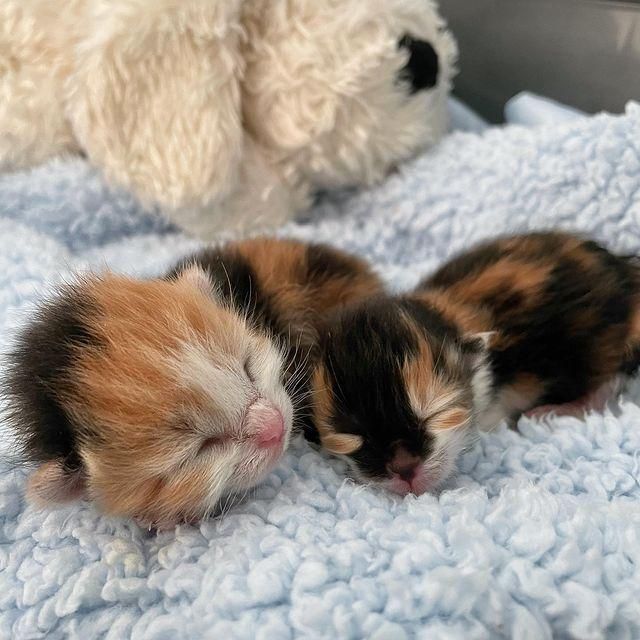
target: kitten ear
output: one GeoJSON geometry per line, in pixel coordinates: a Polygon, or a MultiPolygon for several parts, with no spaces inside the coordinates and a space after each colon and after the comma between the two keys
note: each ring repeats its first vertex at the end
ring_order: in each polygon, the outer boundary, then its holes
{"type": "Polygon", "coordinates": [[[493,341],[497,335],[497,331],[489,331],[470,334],[466,334],[463,338],[462,345],[462,350],[468,363],[472,368],[476,368],[480,363],[484,361],[487,353],[493,341]]]}
{"type": "Polygon", "coordinates": [[[466,334],[464,337],[464,347],[470,351],[481,351],[486,350],[490,347],[493,340],[497,335],[497,331],[488,331],[486,332],[481,332],[470,334],[466,334]]]}
{"type": "Polygon", "coordinates": [[[86,486],[85,477],[82,470],[70,471],[64,467],[62,460],[52,460],[42,464],[31,475],[28,482],[27,495],[29,500],[42,506],[46,506],[52,503],[65,503],[84,498],[86,494],[86,486]]]}
{"type": "Polygon", "coordinates": [[[214,292],[214,286],[208,273],[201,267],[194,263],[187,266],[177,276],[176,281],[184,283],[195,288],[208,297],[212,296],[214,292]]]}
{"type": "Polygon", "coordinates": [[[363,437],[353,434],[334,433],[336,432],[321,436],[321,444],[326,450],[332,453],[346,455],[353,453],[362,447],[363,443],[363,437]]]}

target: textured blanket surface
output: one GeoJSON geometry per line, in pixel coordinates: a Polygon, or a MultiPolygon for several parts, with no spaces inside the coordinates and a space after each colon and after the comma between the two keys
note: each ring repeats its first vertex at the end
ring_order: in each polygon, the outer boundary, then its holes
{"type": "MultiPolygon", "coordinates": [[[[460,458],[460,474],[437,495],[400,498],[345,480],[345,467],[297,441],[265,483],[223,517],[154,536],[128,522],[102,517],[87,503],[49,512],[39,512],[23,502],[24,472],[5,463],[0,470],[0,638],[220,639],[371,638],[378,640],[519,638],[640,638],[640,384],[634,383],[604,414],[592,413],[583,419],[552,417],[543,421],[521,420],[517,432],[502,427],[482,437],[460,458]]],[[[631,105],[624,116],[599,116],[536,129],[494,127],[480,134],[455,133],[430,153],[409,164],[376,190],[325,197],[306,220],[289,225],[282,233],[331,242],[373,260],[395,288],[408,287],[445,258],[483,238],[502,232],[557,226],[588,232],[617,250],[640,253],[640,108],[631,105]]],[[[128,196],[111,191],[80,161],[52,163],[35,171],[0,177],[0,346],[4,350],[36,299],[70,270],[101,265],[136,274],[154,274],[197,245],[152,212],[140,210],[128,196]]],[[[1,433],[5,451],[12,449],[7,430],[1,433]]]]}

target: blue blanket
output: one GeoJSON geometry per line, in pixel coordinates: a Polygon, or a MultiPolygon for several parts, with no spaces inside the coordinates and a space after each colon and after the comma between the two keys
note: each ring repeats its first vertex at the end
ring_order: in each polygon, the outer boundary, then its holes
{"type": "MultiPolygon", "coordinates": [[[[0,638],[220,639],[371,638],[376,640],[524,638],[640,638],[640,384],[634,383],[604,414],[520,421],[518,432],[502,427],[484,436],[460,458],[460,474],[437,495],[400,498],[345,480],[346,467],[299,441],[251,497],[223,517],[153,536],[129,522],[102,517],[87,503],[44,513],[24,504],[24,472],[5,463],[0,470],[0,638]]],[[[555,226],[586,231],[616,250],[640,253],[640,107],[631,104],[623,116],[602,115],[539,128],[492,128],[482,133],[454,133],[433,151],[408,164],[378,188],[364,192],[335,194],[320,201],[307,218],[287,226],[280,233],[330,242],[373,260],[393,287],[406,288],[447,257],[481,239],[503,232],[555,226]]],[[[81,161],[59,162],[28,172],[0,177],[0,347],[4,350],[36,300],[71,269],[105,265],[134,274],[154,274],[197,245],[153,212],[140,209],[127,195],[111,190],[81,161]]],[[[0,432],[5,450],[12,449],[6,429],[0,432]]]]}

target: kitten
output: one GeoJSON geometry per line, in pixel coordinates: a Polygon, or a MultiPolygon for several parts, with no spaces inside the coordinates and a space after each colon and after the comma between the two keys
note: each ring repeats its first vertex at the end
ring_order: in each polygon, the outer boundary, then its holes
{"type": "Polygon", "coordinates": [[[198,519],[214,510],[221,497],[253,487],[275,466],[286,448],[294,425],[304,426],[309,410],[307,379],[323,314],[352,301],[363,300],[381,289],[379,280],[362,260],[325,246],[259,237],[204,251],[180,261],[163,279],[141,280],[110,273],[80,276],[43,305],[20,335],[11,357],[5,388],[11,422],[21,443],[24,457],[38,465],[29,481],[28,496],[43,505],[83,498],[94,500],[105,513],[136,517],[139,521],[166,528],[183,519],[198,519]]]}
{"type": "Polygon", "coordinates": [[[335,315],[321,343],[321,354],[313,373],[314,413],[318,439],[327,450],[347,457],[357,476],[366,482],[380,483],[397,493],[420,493],[437,488],[455,469],[456,459],[476,426],[485,430],[542,404],[556,405],[580,401],[620,374],[632,374],[640,363],[640,272],[636,258],[615,256],[596,243],[569,234],[549,232],[501,238],[482,245],[451,260],[408,295],[391,296],[380,295],[335,315]]]}

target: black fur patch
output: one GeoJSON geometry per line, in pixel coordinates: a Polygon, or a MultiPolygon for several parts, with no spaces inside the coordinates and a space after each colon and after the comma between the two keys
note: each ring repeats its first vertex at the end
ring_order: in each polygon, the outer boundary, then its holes
{"type": "Polygon", "coordinates": [[[73,378],[74,347],[79,346],[100,346],[87,331],[83,318],[96,313],[90,302],[72,287],[67,287],[62,293],[39,309],[36,316],[19,336],[15,347],[9,357],[9,367],[3,391],[9,406],[9,419],[24,449],[24,455],[30,460],[39,462],[61,458],[67,470],[72,471],[80,468],[80,460],[77,448],[77,430],[60,401],[60,394],[67,390],[73,378]]]}
{"type": "Polygon", "coordinates": [[[493,240],[479,245],[454,257],[442,266],[432,275],[426,278],[418,285],[417,289],[422,290],[432,288],[445,288],[478,274],[502,259],[513,255],[517,251],[518,257],[524,260],[534,261],[547,259],[559,250],[563,242],[568,236],[551,232],[528,233],[525,237],[529,241],[526,247],[508,249],[505,245],[505,241],[511,237],[493,240]]]}
{"type": "Polygon", "coordinates": [[[254,326],[265,329],[274,336],[282,335],[285,329],[268,296],[262,290],[261,284],[249,262],[232,248],[225,248],[219,249],[207,248],[179,262],[166,276],[170,278],[174,277],[191,264],[195,264],[205,270],[219,293],[221,300],[229,305],[242,315],[246,314],[249,320],[254,326]]]}
{"type": "Polygon", "coordinates": [[[350,456],[365,475],[374,478],[383,478],[388,476],[386,466],[393,452],[392,443],[401,441],[409,453],[426,458],[431,453],[432,437],[424,430],[412,409],[403,383],[402,368],[405,359],[415,356],[418,346],[416,336],[402,320],[402,307],[392,298],[379,298],[366,304],[340,314],[322,341],[321,357],[335,398],[334,413],[330,418],[338,432],[361,435],[364,439],[363,447],[350,456]]]}
{"type": "Polygon", "coordinates": [[[356,258],[343,253],[321,244],[309,244],[306,249],[307,275],[306,280],[311,284],[315,286],[319,286],[334,278],[351,277],[356,276],[361,269],[359,262],[356,258]]]}
{"type": "MultiPolygon", "coordinates": [[[[303,273],[300,280],[308,286],[319,289],[329,282],[338,278],[349,279],[358,277],[363,267],[358,259],[322,244],[309,244],[306,248],[306,258],[303,273]]],[[[297,360],[295,370],[304,367],[305,373],[296,386],[296,395],[304,399],[296,403],[297,424],[306,440],[320,445],[320,437],[313,419],[313,402],[310,379],[314,364],[318,356],[317,346],[309,355],[300,353],[292,355],[291,360],[297,360]],[[300,360],[305,359],[304,365],[300,360]]],[[[317,318],[316,322],[319,332],[323,332],[324,318],[317,318]]]]}

